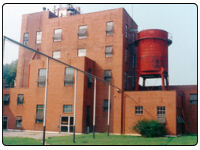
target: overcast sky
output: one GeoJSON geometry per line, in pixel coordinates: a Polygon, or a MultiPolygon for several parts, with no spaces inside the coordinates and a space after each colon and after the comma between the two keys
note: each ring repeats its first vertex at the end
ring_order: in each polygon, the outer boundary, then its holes
{"type": "MultiPolygon", "coordinates": [[[[74,6],[81,6],[81,13],[85,13],[92,12],[109,9],[124,7],[126,10],[133,18],[138,25],[140,31],[144,29],[149,29],[154,28],[163,29],[167,31],[172,34],[173,38],[173,42],[169,49],[169,81],[171,85],[197,84],[197,7],[192,4],[141,4],[78,4],[74,6]]],[[[52,10],[53,4],[34,4],[29,5],[25,4],[8,4],[3,6],[3,34],[15,40],[19,41],[20,37],[21,23],[21,18],[22,14],[37,12],[41,11],[44,6],[52,10]]],[[[18,50],[17,46],[10,43],[6,41],[6,49],[4,63],[9,63],[14,60],[18,58],[18,50]]]]}

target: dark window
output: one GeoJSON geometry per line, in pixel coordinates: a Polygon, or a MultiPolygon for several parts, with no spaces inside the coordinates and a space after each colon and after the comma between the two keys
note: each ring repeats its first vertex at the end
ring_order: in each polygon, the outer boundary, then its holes
{"type": "Polygon", "coordinates": [[[43,121],[44,113],[43,115],[44,111],[44,105],[37,105],[36,110],[36,123],[42,123],[43,121]]]}
{"type": "Polygon", "coordinates": [[[143,114],[143,106],[135,106],[135,114],[143,114]]]}
{"type": "Polygon", "coordinates": [[[42,39],[42,32],[37,32],[36,35],[36,44],[40,44],[42,39]]]}
{"type": "Polygon", "coordinates": [[[135,68],[135,55],[133,55],[133,56],[132,60],[133,58],[132,63],[132,67],[135,68]]]}
{"type": "Polygon", "coordinates": [[[197,94],[190,94],[190,104],[197,104],[197,94]]]}
{"type": "Polygon", "coordinates": [[[29,35],[29,33],[24,33],[23,42],[24,45],[28,45],[29,35]]]}
{"type": "Polygon", "coordinates": [[[108,111],[108,101],[109,100],[105,99],[103,105],[103,111],[108,111]]]}
{"type": "Polygon", "coordinates": [[[17,128],[21,128],[22,126],[22,117],[21,116],[17,116],[16,119],[16,126],[17,128]]]}
{"type": "Polygon", "coordinates": [[[78,36],[80,40],[81,39],[87,38],[87,25],[82,25],[84,26],[79,26],[78,32],[78,36]]]}
{"type": "Polygon", "coordinates": [[[127,63],[128,57],[128,49],[125,49],[125,63],[127,63]]]}
{"type": "Polygon", "coordinates": [[[19,105],[23,104],[24,96],[23,94],[18,94],[17,101],[18,106],[19,105]]]}
{"type": "Polygon", "coordinates": [[[72,113],[72,105],[63,105],[63,112],[66,113],[72,113]]]}
{"type": "Polygon", "coordinates": [[[54,30],[54,34],[53,38],[54,42],[61,41],[62,33],[62,29],[56,29],[54,30]]]}
{"type": "Polygon", "coordinates": [[[125,27],[125,37],[128,38],[128,24],[126,24],[125,27]]]}
{"type": "Polygon", "coordinates": [[[161,123],[165,123],[165,106],[157,106],[157,121],[161,123]]]}
{"type": "Polygon", "coordinates": [[[3,100],[3,104],[6,105],[10,104],[9,103],[10,95],[8,94],[4,94],[3,100]]]}
{"type": "MultiPolygon", "coordinates": [[[[88,76],[88,88],[91,88],[93,82],[93,78],[89,75],[88,76]]],[[[91,69],[88,69],[88,73],[92,74],[91,73],[91,69]]]]}
{"type": "Polygon", "coordinates": [[[127,72],[125,72],[124,75],[124,87],[126,91],[127,88],[127,72]]]}
{"type": "Polygon", "coordinates": [[[105,57],[112,57],[113,53],[112,46],[106,46],[105,49],[105,57]]]}
{"type": "Polygon", "coordinates": [[[74,69],[69,67],[68,66],[65,70],[65,76],[64,85],[73,85],[74,81],[74,69]]]}
{"type": "Polygon", "coordinates": [[[46,69],[39,69],[38,78],[38,87],[44,87],[45,86],[46,78],[46,69]]]}
{"type": "Polygon", "coordinates": [[[112,71],[110,70],[105,70],[104,73],[104,80],[109,81],[111,81],[112,77],[112,71]]]}
{"type": "Polygon", "coordinates": [[[107,22],[106,25],[106,35],[112,35],[113,33],[113,22],[111,21],[109,22],[107,22]]]}

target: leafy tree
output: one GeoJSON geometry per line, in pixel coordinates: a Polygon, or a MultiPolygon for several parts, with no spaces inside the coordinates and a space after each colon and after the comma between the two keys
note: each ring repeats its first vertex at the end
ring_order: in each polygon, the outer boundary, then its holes
{"type": "Polygon", "coordinates": [[[14,81],[16,77],[16,73],[17,63],[18,61],[16,60],[14,61],[13,61],[9,64],[7,64],[3,65],[3,79],[5,83],[5,85],[3,86],[8,87],[13,87],[14,85],[14,81]]]}

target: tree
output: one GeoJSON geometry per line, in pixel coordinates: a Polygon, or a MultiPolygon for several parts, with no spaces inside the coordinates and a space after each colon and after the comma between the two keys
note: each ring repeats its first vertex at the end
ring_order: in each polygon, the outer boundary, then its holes
{"type": "Polygon", "coordinates": [[[3,65],[3,79],[5,83],[4,87],[14,87],[14,81],[16,77],[16,73],[17,63],[18,61],[16,60],[14,61],[13,61],[9,64],[7,64],[3,65]]]}

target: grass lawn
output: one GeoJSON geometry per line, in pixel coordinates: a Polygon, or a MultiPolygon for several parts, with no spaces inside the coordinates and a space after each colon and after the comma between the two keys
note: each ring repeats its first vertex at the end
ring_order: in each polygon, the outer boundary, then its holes
{"type": "Polygon", "coordinates": [[[15,137],[3,137],[3,144],[6,145],[42,145],[42,144],[39,140],[31,138],[27,138],[15,137]]]}
{"type": "Polygon", "coordinates": [[[93,139],[92,134],[76,135],[76,143],[74,144],[72,141],[72,136],[51,137],[48,138],[46,142],[51,145],[194,145],[197,143],[197,135],[189,135],[177,137],[169,137],[151,138],[147,138],[136,136],[116,135],[112,135],[108,136],[104,133],[97,133],[95,139],[93,139]]]}

